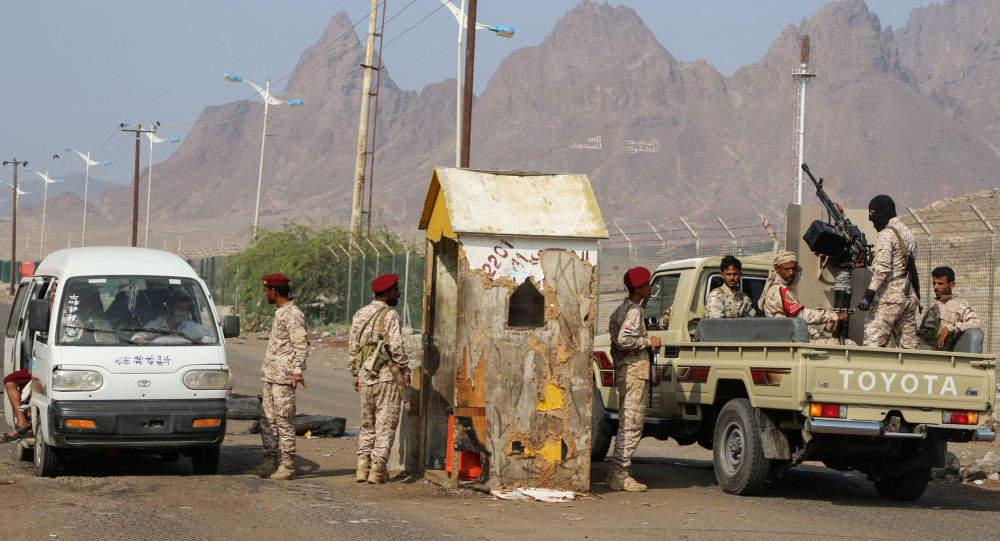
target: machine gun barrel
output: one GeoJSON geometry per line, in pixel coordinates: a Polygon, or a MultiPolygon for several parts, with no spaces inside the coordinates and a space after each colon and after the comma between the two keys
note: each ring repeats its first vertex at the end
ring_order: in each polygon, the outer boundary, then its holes
{"type": "Polygon", "coordinates": [[[823,179],[817,180],[810,170],[806,163],[801,164],[802,169],[809,177],[816,188],[816,194],[827,210],[831,217],[840,225],[841,220],[849,222],[844,215],[842,209],[835,204],[826,193],[823,187],[823,179]]]}
{"type": "Polygon", "coordinates": [[[833,223],[843,237],[849,241],[849,250],[856,265],[870,266],[874,256],[871,245],[867,243],[867,239],[857,226],[853,225],[844,212],[842,207],[833,202],[823,187],[823,178],[817,180],[810,170],[807,164],[802,163],[801,168],[809,177],[816,188],[816,194],[827,210],[833,223]]]}

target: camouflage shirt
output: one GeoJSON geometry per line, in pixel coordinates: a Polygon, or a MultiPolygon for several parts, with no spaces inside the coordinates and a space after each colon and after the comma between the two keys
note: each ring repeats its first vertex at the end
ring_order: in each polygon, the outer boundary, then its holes
{"type": "Polygon", "coordinates": [[[307,334],[304,315],[292,301],[276,309],[268,342],[268,346],[262,366],[262,380],[267,383],[292,384],[292,375],[301,374],[306,368],[306,360],[308,353],[307,334]]]}
{"type": "Polygon", "coordinates": [[[706,301],[705,308],[705,318],[734,318],[753,317],[754,313],[753,308],[752,301],[748,295],[739,289],[733,289],[724,284],[710,291],[706,301]]]}
{"type": "MultiPolygon", "coordinates": [[[[376,375],[366,370],[357,370],[357,359],[350,352],[355,351],[356,347],[363,344],[371,339],[376,330],[377,320],[366,326],[369,321],[380,309],[389,307],[385,302],[375,300],[363,307],[354,314],[349,337],[349,350],[348,364],[352,374],[359,379],[359,383],[363,385],[370,385],[394,381],[391,369],[390,362],[383,366],[376,375]]],[[[402,375],[409,374],[408,360],[404,349],[399,315],[395,310],[389,309],[385,312],[384,327],[384,339],[391,356],[391,363],[399,368],[402,375]]]]}
{"type": "MultiPolygon", "coordinates": [[[[916,242],[911,232],[901,221],[898,217],[892,217],[884,229],[877,234],[874,260],[871,266],[872,278],[868,289],[872,290],[886,302],[903,302],[907,296],[906,292],[908,283],[907,276],[907,261],[906,254],[916,251],[916,242]],[[905,244],[901,247],[894,229],[905,244]]],[[[908,295],[916,295],[911,290],[908,295]]]]}
{"type": "MultiPolygon", "coordinates": [[[[982,327],[979,317],[966,300],[954,295],[943,295],[925,314],[917,335],[928,344],[937,347],[937,338],[943,326],[950,334],[961,333],[969,329],[982,327]]],[[[951,342],[946,340],[946,347],[951,342]]]]}
{"type": "Polygon", "coordinates": [[[799,317],[805,320],[808,325],[808,330],[811,341],[823,337],[823,331],[817,326],[837,322],[837,313],[831,310],[806,308],[800,303],[792,290],[786,286],[780,277],[775,276],[775,286],[766,288],[760,300],[761,305],[766,317],[799,317]]]}
{"type": "Polygon", "coordinates": [[[627,369],[628,375],[640,379],[649,380],[650,357],[648,349],[650,341],[643,319],[643,311],[642,307],[626,298],[622,304],[611,314],[609,321],[609,331],[611,339],[611,353],[616,373],[620,373],[622,369],[627,369]]]}

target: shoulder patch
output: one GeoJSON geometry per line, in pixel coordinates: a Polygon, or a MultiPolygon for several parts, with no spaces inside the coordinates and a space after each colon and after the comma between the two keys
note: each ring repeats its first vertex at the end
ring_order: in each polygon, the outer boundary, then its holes
{"type": "Polygon", "coordinates": [[[780,290],[782,298],[783,309],[787,316],[793,316],[803,309],[803,305],[799,303],[797,299],[790,289],[783,286],[780,290]]]}

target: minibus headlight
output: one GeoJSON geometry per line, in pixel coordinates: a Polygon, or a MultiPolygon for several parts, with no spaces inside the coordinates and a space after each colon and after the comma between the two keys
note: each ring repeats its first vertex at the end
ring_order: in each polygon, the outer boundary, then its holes
{"type": "Polygon", "coordinates": [[[229,374],[228,370],[193,370],[185,373],[183,377],[183,384],[190,389],[197,390],[222,390],[227,388],[229,380],[229,374]]]}
{"type": "Polygon", "coordinates": [[[101,388],[103,384],[103,378],[99,372],[87,370],[64,370],[58,369],[53,371],[52,382],[52,391],[92,391],[101,388]]]}

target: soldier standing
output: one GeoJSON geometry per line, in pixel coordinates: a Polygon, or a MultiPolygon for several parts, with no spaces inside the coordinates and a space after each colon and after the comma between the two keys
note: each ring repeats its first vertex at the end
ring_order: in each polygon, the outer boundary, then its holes
{"type": "Polygon", "coordinates": [[[609,331],[611,338],[611,353],[614,363],[615,382],[619,403],[619,424],[615,442],[613,460],[606,482],[609,489],[636,492],[645,491],[647,487],[633,478],[630,469],[632,456],[641,438],[644,424],[646,400],[649,392],[650,366],[650,348],[660,348],[660,337],[649,337],[643,319],[643,308],[638,304],[650,297],[652,289],[649,270],[643,267],[635,267],[625,273],[624,280],[629,296],[610,316],[609,331]]]}
{"type": "Polygon", "coordinates": [[[916,277],[912,262],[912,255],[916,248],[916,242],[911,232],[896,215],[894,201],[887,195],[878,195],[869,202],[869,217],[878,233],[876,241],[876,254],[871,267],[872,277],[870,284],[858,306],[859,310],[871,310],[866,318],[864,332],[864,346],[885,347],[892,341],[900,348],[913,349],[917,347],[916,336],[916,314],[918,306],[918,292],[912,284],[916,277]]]}
{"type": "Polygon", "coordinates": [[[258,475],[286,481],[295,478],[294,459],[296,454],[294,417],[295,413],[295,391],[298,384],[305,390],[306,384],[302,373],[306,368],[306,358],[308,354],[307,334],[304,315],[290,298],[289,278],[279,272],[262,277],[267,302],[277,306],[262,369],[263,388],[262,399],[261,437],[265,455],[263,462],[253,471],[258,475]]]}
{"type": "Polygon", "coordinates": [[[955,342],[965,330],[975,328],[982,328],[980,319],[967,301],[951,293],[956,285],[954,271],[949,266],[936,267],[932,272],[932,282],[936,300],[935,305],[931,307],[925,315],[917,335],[927,344],[938,349],[952,350],[955,342]]]}
{"type": "Polygon", "coordinates": [[[740,289],[742,273],[742,265],[740,260],[731,255],[727,255],[721,260],[720,269],[723,285],[715,288],[710,292],[706,300],[705,318],[735,318],[752,317],[754,313],[752,299],[740,289]]]}
{"type": "MultiPolygon", "coordinates": [[[[839,312],[823,309],[812,309],[804,307],[798,300],[791,288],[798,280],[801,269],[798,265],[797,255],[790,251],[781,251],[773,258],[773,268],[764,286],[760,301],[766,317],[800,317],[806,321],[811,343],[829,345],[841,345],[837,338],[825,337],[819,326],[846,320],[848,316],[847,312],[839,312]]],[[[854,345],[853,341],[848,340],[847,344],[854,345]]]]}
{"type": "Polygon", "coordinates": [[[400,417],[402,397],[394,375],[401,374],[405,387],[409,387],[411,383],[407,357],[404,350],[399,315],[391,306],[396,306],[401,293],[398,287],[398,275],[388,274],[377,277],[370,286],[376,297],[371,303],[363,307],[354,314],[349,339],[349,367],[354,378],[353,387],[359,394],[361,405],[361,421],[358,438],[356,481],[377,484],[387,481],[386,464],[400,417]]]}

